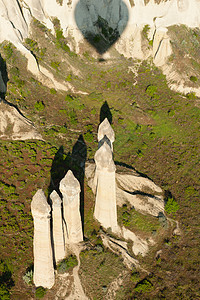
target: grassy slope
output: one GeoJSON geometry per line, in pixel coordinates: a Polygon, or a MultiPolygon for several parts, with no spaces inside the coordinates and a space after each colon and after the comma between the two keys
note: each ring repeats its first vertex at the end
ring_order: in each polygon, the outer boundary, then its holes
{"type": "MultiPolygon", "coordinates": [[[[75,163],[77,157],[73,147],[82,133],[86,145],[82,159],[85,159],[87,146],[87,158],[92,158],[97,148],[96,134],[100,117],[107,115],[111,116],[116,136],[114,147],[115,160],[133,166],[139,171],[147,175],[176,199],[180,207],[176,215],[179,220],[184,234],[180,237],[169,237],[162,247],[163,251],[159,260],[155,260],[155,251],[142,261],[152,273],[147,279],[153,287],[148,289],[147,282],[138,283],[143,277],[138,277],[133,274],[128,276],[126,282],[117,295],[118,299],[129,299],[133,297],[145,299],[183,299],[196,298],[200,296],[198,281],[199,267],[199,252],[198,248],[199,234],[198,218],[199,210],[199,120],[200,110],[196,105],[196,99],[189,99],[171,91],[167,86],[165,78],[160,71],[149,62],[140,63],[137,76],[127,71],[129,66],[135,67],[138,62],[126,59],[115,53],[115,59],[102,63],[91,58],[86,50],[80,58],[68,51],[64,52],[58,39],[53,38],[50,33],[36,22],[33,41],[39,36],[36,45],[31,44],[32,50],[40,60],[40,63],[51,69],[57,79],[70,81],[78,90],[86,91],[88,95],[75,95],[71,93],[57,92],[44,87],[26,71],[26,61],[18,52],[9,45],[1,47],[2,56],[6,59],[9,78],[7,100],[17,105],[35,124],[47,142],[37,142],[33,141],[17,142],[1,141],[0,156],[1,171],[0,178],[1,214],[0,227],[1,231],[0,256],[10,269],[15,284],[12,288],[13,299],[28,298],[32,293],[32,289],[26,287],[22,280],[22,275],[32,262],[32,238],[33,230],[30,209],[31,198],[38,188],[43,188],[47,194],[50,189],[50,178],[52,177],[56,186],[69,167],[81,178],[80,170],[75,163]],[[40,111],[36,104],[39,100],[43,105],[40,111]],[[105,100],[110,108],[105,112],[102,108],[106,107],[105,100]],[[45,31],[50,39],[44,42],[45,31]],[[80,71],[74,76],[73,68],[80,71]],[[54,43],[49,42],[53,39],[54,43]]],[[[93,227],[98,231],[98,226],[92,220],[92,196],[90,191],[85,185],[85,236],[95,242],[93,227]]]]}

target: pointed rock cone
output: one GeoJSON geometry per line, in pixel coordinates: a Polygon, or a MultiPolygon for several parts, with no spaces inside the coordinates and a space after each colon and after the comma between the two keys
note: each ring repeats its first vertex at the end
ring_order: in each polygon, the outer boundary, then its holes
{"type": "Polygon", "coordinates": [[[41,286],[50,289],[54,285],[55,279],[53,263],[52,246],[51,242],[50,229],[50,211],[51,209],[47,202],[44,192],[40,188],[33,197],[31,204],[31,210],[34,221],[34,240],[33,244],[34,244],[33,250],[34,254],[34,270],[33,281],[36,286],[41,286]]]}
{"type": "Polygon", "coordinates": [[[106,228],[110,228],[114,232],[118,232],[117,216],[116,195],[116,191],[115,172],[116,168],[113,159],[112,152],[108,144],[105,142],[97,151],[94,158],[96,163],[95,180],[97,185],[96,192],[96,200],[95,204],[94,217],[100,222],[102,226],[106,228]]]}
{"type": "Polygon", "coordinates": [[[115,140],[115,136],[114,131],[111,126],[107,118],[105,118],[103,122],[99,125],[97,139],[98,137],[99,147],[98,145],[99,149],[105,141],[106,141],[113,151],[113,145],[112,145],[115,140]]]}
{"type": "Polygon", "coordinates": [[[60,185],[60,190],[63,196],[63,210],[64,214],[65,230],[65,234],[66,242],[70,244],[73,243],[78,243],[82,241],[83,241],[83,236],[81,219],[80,210],[80,192],[81,190],[79,181],[74,177],[73,172],[69,170],[63,179],[61,180],[60,185]]]}
{"type": "Polygon", "coordinates": [[[62,201],[56,191],[54,190],[50,195],[50,197],[52,201],[52,210],[53,230],[53,242],[54,248],[53,246],[54,252],[54,254],[56,263],[61,260],[65,257],[65,248],[64,233],[64,229],[62,217],[62,206],[61,208],[62,201]]]}

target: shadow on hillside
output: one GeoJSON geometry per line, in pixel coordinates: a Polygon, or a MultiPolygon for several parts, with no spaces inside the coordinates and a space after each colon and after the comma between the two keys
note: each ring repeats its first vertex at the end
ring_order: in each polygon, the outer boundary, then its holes
{"type": "Polygon", "coordinates": [[[109,1],[101,8],[101,2],[94,1],[93,3],[89,5],[87,0],[79,0],[76,6],[74,16],[78,27],[84,37],[96,50],[100,54],[105,53],[120,37],[125,28],[126,28],[129,17],[128,9],[126,5],[122,0],[116,1],[109,1]]]}
{"type": "MultiPolygon", "coordinates": [[[[55,155],[52,165],[51,170],[51,179],[50,184],[48,190],[49,197],[51,193],[54,189],[58,193],[61,198],[62,196],[59,187],[60,182],[70,169],[79,182],[81,187],[80,200],[80,209],[82,224],[83,234],[84,236],[84,185],[85,167],[85,163],[87,156],[87,147],[84,140],[82,135],[80,135],[77,141],[74,145],[71,153],[69,152],[65,155],[63,146],[61,146],[55,155]]],[[[51,205],[51,200],[48,198],[48,200],[51,205]]]]}
{"type": "Polygon", "coordinates": [[[5,60],[1,57],[1,54],[0,56],[0,98],[5,99],[5,95],[7,90],[7,83],[9,79],[8,78],[7,68],[5,60]]]}
{"type": "Polygon", "coordinates": [[[108,104],[106,100],[101,107],[100,112],[100,122],[101,124],[106,117],[110,123],[111,125],[112,123],[112,114],[111,112],[108,104]]]}

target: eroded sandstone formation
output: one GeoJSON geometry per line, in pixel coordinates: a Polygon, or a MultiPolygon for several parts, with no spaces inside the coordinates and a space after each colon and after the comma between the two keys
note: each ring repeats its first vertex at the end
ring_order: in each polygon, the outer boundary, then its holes
{"type": "Polygon", "coordinates": [[[83,241],[83,236],[81,219],[80,210],[80,184],[76,178],[74,176],[71,170],[70,169],[62,180],[61,179],[60,186],[60,190],[63,196],[63,213],[64,217],[65,235],[66,242],[71,244],[72,243],[78,243],[82,241],[83,241]]]}
{"type": "Polygon", "coordinates": [[[111,126],[107,118],[106,117],[100,125],[99,125],[97,137],[98,141],[98,147],[100,148],[104,142],[105,141],[111,148],[113,151],[113,143],[115,140],[115,136],[114,131],[111,126]]]}
{"type": "Polygon", "coordinates": [[[34,221],[34,239],[33,243],[34,261],[34,270],[33,281],[36,286],[42,286],[49,289],[54,285],[55,278],[54,271],[53,263],[52,248],[50,232],[50,213],[51,209],[47,202],[44,192],[40,188],[33,197],[31,204],[31,210],[34,221]]]}
{"type": "Polygon", "coordinates": [[[41,134],[37,133],[36,129],[31,121],[30,121],[26,118],[13,106],[9,104],[5,101],[0,99],[0,138],[3,139],[21,140],[34,139],[42,139],[41,134]]]}
{"type": "Polygon", "coordinates": [[[61,260],[65,257],[65,246],[64,233],[64,229],[62,215],[62,209],[61,207],[62,201],[57,192],[55,191],[53,191],[50,195],[50,197],[52,201],[52,213],[53,233],[53,245],[55,261],[56,263],[61,260]]]}
{"type": "Polygon", "coordinates": [[[100,222],[103,227],[107,228],[111,228],[112,231],[115,232],[118,230],[117,219],[116,193],[115,169],[115,165],[113,159],[112,151],[109,145],[105,141],[102,146],[96,152],[94,157],[96,165],[95,175],[96,185],[96,198],[94,214],[95,218],[100,222]]]}

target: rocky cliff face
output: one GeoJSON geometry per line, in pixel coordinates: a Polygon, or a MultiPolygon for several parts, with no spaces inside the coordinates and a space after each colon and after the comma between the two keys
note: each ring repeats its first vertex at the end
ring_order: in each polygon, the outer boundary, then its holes
{"type": "Polygon", "coordinates": [[[103,35],[106,41],[108,31],[112,36],[111,40],[107,41],[110,47],[114,43],[118,51],[128,57],[144,58],[152,54],[154,58],[159,57],[158,53],[164,52],[157,61],[158,64],[164,64],[163,56],[169,55],[171,49],[166,45],[167,35],[167,27],[176,24],[184,24],[190,27],[198,27],[200,24],[200,0],[187,0],[151,1],[136,0],[132,1],[128,0],[111,0],[107,1],[103,0],[74,0],[70,1],[42,0],[27,0],[23,1],[11,0],[0,0],[1,11],[0,22],[0,41],[7,40],[11,41],[16,47],[27,55],[27,50],[23,45],[23,40],[30,34],[30,23],[33,17],[45,24],[48,28],[53,30],[53,25],[52,21],[55,17],[59,19],[65,36],[71,35],[74,38],[76,51],[79,51],[80,42],[85,38],[89,38],[91,34],[98,39],[99,32],[103,35]],[[153,43],[153,51],[142,51],[141,31],[147,23],[150,27],[148,37],[153,43]]]}

